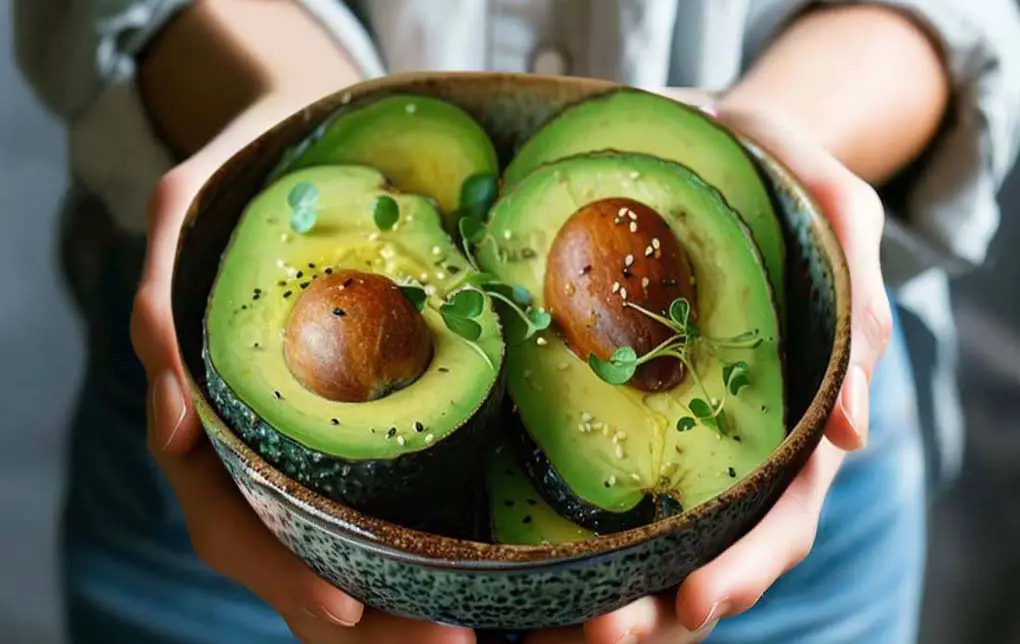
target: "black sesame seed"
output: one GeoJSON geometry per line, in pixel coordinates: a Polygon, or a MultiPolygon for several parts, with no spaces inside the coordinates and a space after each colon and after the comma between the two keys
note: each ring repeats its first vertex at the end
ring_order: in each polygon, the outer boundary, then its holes
{"type": "Polygon", "coordinates": [[[522,519],[523,524],[530,524],[532,521],[532,516],[529,514],[522,519]]]}
{"type": "Polygon", "coordinates": [[[742,438],[738,435],[734,435],[733,438],[733,440],[739,443],[740,442],[742,442],[742,438]]]}
{"type": "Polygon", "coordinates": [[[414,426],[415,431],[419,433],[423,432],[424,430],[424,425],[419,421],[415,421],[414,426]]]}
{"type": "Polygon", "coordinates": [[[535,506],[537,505],[537,501],[534,499],[533,499],[530,498],[525,501],[531,506],[535,506]]]}
{"type": "Polygon", "coordinates": [[[258,341],[254,342],[252,346],[255,348],[259,348],[260,345],[258,341]]]}
{"type": "Polygon", "coordinates": [[[308,264],[308,268],[311,269],[315,269],[315,267],[316,267],[314,263],[309,262],[308,264]]]}
{"type": "Polygon", "coordinates": [[[304,282],[300,283],[300,288],[302,289],[306,289],[309,285],[311,283],[307,282],[304,282]]]}
{"type": "Polygon", "coordinates": [[[298,271],[296,274],[296,278],[298,278],[298,279],[302,278],[304,274],[303,271],[298,271]]]}
{"type": "Polygon", "coordinates": [[[333,269],[330,267],[328,267],[324,269],[324,272],[328,275],[333,273],[333,269]]]}
{"type": "Polygon", "coordinates": [[[274,394],[275,398],[280,399],[282,399],[282,396],[279,391],[275,391],[274,389],[274,394]]]}
{"type": "Polygon", "coordinates": [[[242,304],[241,309],[242,310],[247,310],[248,307],[247,304],[242,304]]]}
{"type": "Polygon", "coordinates": [[[332,313],[333,315],[338,317],[342,317],[346,315],[345,311],[341,308],[337,307],[333,309],[332,313]]]}
{"type": "Polygon", "coordinates": [[[736,476],[736,472],[734,468],[729,466],[728,471],[730,477],[735,478],[736,476]]]}
{"type": "Polygon", "coordinates": [[[590,273],[592,269],[592,265],[585,265],[581,270],[582,275],[590,273]]]}
{"type": "Polygon", "coordinates": [[[521,252],[521,257],[524,259],[530,259],[536,257],[536,252],[530,248],[524,248],[521,252]]]}
{"type": "Polygon", "coordinates": [[[255,288],[253,292],[256,294],[260,294],[262,293],[262,289],[260,288],[255,288]]]}
{"type": "Polygon", "coordinates": [[[284,292],[283,295],[284,298],[288,298],[292,295],[292,291],[290,290],[288,290],[284,292]]]}
{"type": "Polygon", "coordinates": [[[447,266],[447,272],[452,275],[456,275],[460,272],[460,268],[456,266],[450,265],[452,266],[447,266]]]}
{"type": "Polygon", "coordinates": [[[332,418],[331,420],[331,424],[335,426],[340,424],[338,419],[336,418],[332,418]]]}
{"type": "Polygon", "coordinates": [[[286,281],[284,280],[279,280],[277,283],[278,286],[284,286],[286,285],[286,281]]]}
{"type": "Polygon", "coordinates": [[[252,298],[253,300],[257,300],[260,299],[260,294],[261,293],[257,292],[253,294],[252,298]]]}
{"type": "Polygon", "coordinates": [[[396,435],[397,431],[397,427],[391,427],[387,432],[387,438],[391,438],[396,435]]]}
{"type": "Polygon", "coordinates": [[[350,286],[353,282],[353,278],[348,278],[343,282],[342,286],[345,288],[350,286]]]}
{"type": "Polygon", "coordinates": [[[445,367],[440,367],[439,366],[438,371],[442,373],[446,373],[449,372],[449,368],[445,367]]]}
{"type": "Polygon", "coordinates": [[[509,499],[508,499],[504,501],[505,508],[506,507],[514,507],[514,501],[509,499]]]}
{"type": "Polygon", "coordinates": [[[625,266],[622,270],[622,274],[624,278],[628,278],[632,276],[632,272],[630,268],[625,266]]]}

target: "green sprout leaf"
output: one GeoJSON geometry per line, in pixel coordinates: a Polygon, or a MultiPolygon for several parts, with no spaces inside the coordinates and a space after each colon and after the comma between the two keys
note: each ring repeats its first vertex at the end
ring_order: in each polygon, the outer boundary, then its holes
{"type": "Polygon", "coordinates": [[[502,285],[498,283],[498,278],[494,274],[487,272],[471,273],[464,281],[467,284],[477,286],[486,287],[491,284],[493,287],[502,285]]]}
{"type": "Polygon", "coordinates": [[[317,220],[315,208],[319,193],[317,188],[314,184],[307,182],[299,182],[293,187],[288,195],[287,201],[292,210],[290,226],[293,231],[300,234],[305,234],[313,228],[317,220]]]}
{"type": "Polygon", "coordinates": [[[381,230],[388,231],[396,224],[399,218],[399,209],[398,205],[394,199],[387,195],[380,195],[373,203],[372,209],[375,225],[381,230]]]}
{"type": "Polygon", "coordinates": [[[472,319],[477,317],[484,311],[484,297],[482,293],[473,289],[464,289],[454,294],[450,300],[441,307],[441,311],[446,315],[468,319],[472,319]]]}
{"type": "Polygon", "coordinates": [[[474,342],[480,337],[482,329],[480,325],[473,320],[453,315],[442,314],[445,325],[452,331],[466,340],[474,342]]]}
{"type": "Polygon", "coordinates": [[[677,431],[682,432],[688,431],[692,429],[696,426],[696,421],[693,417],[685,416],[678,419],[676,426],[677,431]]]}
{"type": "Polygon", "coordinates": [[[418,286],[412,285],[406,285],[400,287],[403,294],[412,304],[419,313],[423,311],[427,299],[427,295],[424,289],[418,286]]]}
{"type": "MultiPolygon", "coordinates": [[[[537,331],[546,330],[550,325],[552,320],[551,316],[548,312],[535,309],[528,311],[527,316],[533,328],[537,331]]],[[[618,350],[614,355],[620,351],[618,350]]],[[[629,350],[633,353],[632,349],[629,350]]]]}
{"type": "Polygon", "coordinates": [[[690,401],[689,407],[692,413],[701,421],[705,424],[712,427],[718,427],[712,406],[704,400],[699,398],[695,398],[690,401]]]}
{"type": "Polygon", "coordinates": [[[749,365],[743,361],[739,361],[735,363],[725,365],[723,369],[723,380],[729,393],[736,396],[742,388],[750,384],[749,376],[750,372],[749,365]]]}
{"type": "Polygon", "coordinates": [[[478,244],[482,242],[486,235],[486,230],[484,224],[477,219],[465,217],[459,220],[458,226],[461,237],[468,242],[472,244],[478,244]]]}
{"type": "Polygon", "coordinates": [[[604,360],[593,354],[589,354],[588,363],[595,374],[607,383],[617,385],[624,384],[632,378],[637,368],[637,355],[631,347],[622,347],[613,352],[609,360],[604,360]]]}
{"type": "Polygon", "coordinates": [[[687,329],[690,318],[691,306],[687,299],[681,297],[673,300],[670,306],[669,311],[670,318],[683,329],[687,329]]]}
{"type": "Polygon", "coordinates": [[[489,208],[496,199],[498,194],[498,181],[496,175],[489,173],[480,173],[468,177],[461,186],[460,205],[463,214],[472,216],[483,220],[489,208]]]}

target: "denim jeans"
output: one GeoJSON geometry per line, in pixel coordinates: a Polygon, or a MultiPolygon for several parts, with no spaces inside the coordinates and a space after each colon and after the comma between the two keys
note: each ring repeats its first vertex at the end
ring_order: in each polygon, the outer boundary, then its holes
{"type": "MultiPolygon", "coordinates": [[[[74,644],[296,644],[282,620],[248,591],[214,574],[194,556],[175,498],[146,453],[144,422],[144,377],[129,354],[126,323],[121,336],[108,339],[106,360],[91,369],[73,430],[70,493],[65,517],[64,570],[70,641],[74,644]]],[[[779,579],[750,611],[720,623],[708,640],[712,643],[819,644],[855,643],[908,644],[916,639],[925,550],[925,509],[924,470],[911,373],[899,321],[887,352],[876,372],[872,387],[870,444],[847,459],[827,498],[813,550],[801,564],[779,579]]]]}

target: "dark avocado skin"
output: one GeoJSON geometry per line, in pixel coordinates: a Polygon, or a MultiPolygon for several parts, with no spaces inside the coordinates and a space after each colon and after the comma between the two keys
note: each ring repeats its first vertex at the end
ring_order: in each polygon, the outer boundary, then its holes
{"type": "Polygon", "coordinates": [[[489,534],[486,518],[478,514],[484,497],[485,460],[475,457],[492,449],[492,423],[497,422],[504,397],[505,368],[501,371],[488,397],[478,411],[442,441],[425,450],[403,454],[393,459],[349,460],[310,449],[276,431],[236,397],[214,368],[204,345],[203,358],[210,402],[228,425],[235,430],[243,441],[286,476],[324,496],[381,519],[410,528],[461,539],[488,540],[489,534]]]}
{"type": "Polygon", "coordinates": [[[582,527],[600,534],[609,534],[635,528],[682,512],[682,506],[672,498],[647,496],[638,504],[626,512],[614,512],[605,510],[587,502],[574,494],[560,476],[543,452],[534,442],[509,405],[504,405],[501,422],[507,429],[508,436],[523,469],[531,479],[540,495],[557,513],[582,527]]]}

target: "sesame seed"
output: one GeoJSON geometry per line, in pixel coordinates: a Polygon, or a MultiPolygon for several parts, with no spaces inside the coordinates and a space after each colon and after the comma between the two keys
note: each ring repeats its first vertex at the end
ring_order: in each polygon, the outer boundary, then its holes
{"type": "Polygon", "coordinates": [[[601,429],[602,435],[608,437],[609,430],[609,426],[607,425],[603,425],[601,429]]]}
{"type": "Polygon", "coordinates": [[[619,217],[623,217],[627,216],[629,210],[625,207],[621,207],[618,211],[618,215],[619,217]]]}
{"type": "Polygon", "coordinates": [[[438,245],[434,245],[431,250],[432,254],[437,256],[441,254],[442,250],[438,245]]]}
{"type": "Polygon", "coordinates": [[[589,413],[587,412],[583,412],[581,416],[582,420],[582,421],[587,422],[591,421],[594,417],[589,413]]]}
{"type": "Polygon", "coordinates": [[[282,268],[285,266],[285,262],[282,260],[277,260],[276,265],[278,266],[276,267],[282,268]]]}
{"type": "Polygon", "coordinates": [[[618,444],[619,442],[619,434],[614,434],[611,440],[614,444],[618,444]]]}
{"type": "Polygon", "coordinates": [[[729,467],[728,469],[728,473],[731,478],[735,478],[736,476],[736,472],[734,468],[733,467],[729,467]]]}
{"type": "Polygon", "coordinates": [[[430,433],[425,436],[424,440],[426,445],[430,445],[434,442],[435,438],[433,434],[430,433]]]}
{"type": "Polygon", "coordinates": [[[613,283],[612,290],[613,293],[617,293],[620,289],[620,284],[618,281],[613,283]]]}
{"type": "Polygon", "coordinates": [[[634,260],[634,256],[632,254],[628,254],[625,258],[625,266],[629,266],[633,265],[634,260]]]}
{"type": "Polygon", "coordinates": [[[416,432],[420,433],[425,430],[424,429],[424,425],[419,421],[415,421],[413,426],[416,432]]]}
{"type": "Polygon", "coordinates": [[[652,247],[655,249],[660,249],[661,245],[659,239],[657,238],[653,238],[652,241],[652,247]]]}
{"type": "Polygon", "coordinates": [[[406,444],[406,440],[403,435],[399,435],[398,437],[397,435],[397,440],[398,444],[402,446],[406,444]]]}
{"type": "Polygon", "coordinates": [[[592,429],[591,423],[585,422],[583,424],[585,433],[590,433],[592,429]]]}
{"type": "Polygon", "coordinates": [[[328,267],[324,269],[325,274],[329,275],[334,273],[332,272],[334,272],[332,268],[330,267],[328,267]]]}
{"type": "Polygon", "coordinates": [[[645,253],[644,253],[646,257],[651,256],[653,253],[653,247],[649,246],[645,248],[645,253]]]}
{"type": "Polygon", "coordinates": [[[331,424],[335,426],[339,425],[340,424],[338,419],[336,418],[332,418],[331,420],[331,424]]]}
{"type": "Polygon", "coordinates": [[[430,284],[425,286],[425,290],[426,294],[430,296],[436,294],[437,290],[435,286],[430,284]]]}
{"type": "Polygon", "coordinates": [[[611,475],[608,480],[608,482],[610,486],[614,486],[616,484],[617,480],[615,476],[616,475],[611,475]]]}
{"type": "Polygon", "coordinates": [[[650,281],[648,277],[647,276],[642,278],[641,282],[642,288],[648,289],[647,288],[649,285],[650,281]]]}
{"type": "Polygon", "coordinates": [[[288,290],[284,292],[283,295],[284,298],[288,298],[292,295],[292,291],[290,290],[288,290]]]}
{"type": "Polygon", "coordinates": [[[379,233],[377,232],[373,232],[369,234],[368,239],[370,241],[375,241],[379,239],[379,233]]]}
{"type": "Polygon", "coordinates": [[[617,444],[615,450],[615,454],[618,459],[622,459],[624,458],[624,454],[623,449],[621,445],[617,444]]]}
{"type": "Polygon", "coordinates": [[[633,480],[637,482],[640,482],[640,476],[636,473],[631,473],[631,475],[630,475],[633,480]]]}
{"type": "Polygon", "coordinates": [[[637,221],[638,218],[635,212],[631,211],[628,211],[628,217],[633,221],[637,221]]]}
{"type": "Polygon", "coordinates": [[[282,399],[282,396],[279,391],[275,391],[274,389],[274,392],[273,392],[276,399],[282,399]]]}
{"type": "Polygon", "coordinates": [[[617,432],[617,437],[618,435],[620,440],[625,440],[627,436],[626,432],[622,430],[621,430],[617,432]]]}
{"type": "Polygon", "coordinates": [[[446,275],[441,271],[437,271],[436,274],[436,279],[441,280],[445,279],[446,275]]]}
{"type": "Polygon", "coordinates": [[[284,234],[281,234],[281,241],[286,242],[290,241],[290,235],[286,233],[282,233],[284,234]]]}
{"type": "Polygon", "coordinates": [[[512,238],[512,231],[508,229],[503,232],[503,235],[504,239],[508,240],[512,238]]]}
{"type": "Polygon", "coordinates": [[[539,346],[545,346],[549,343],[548,342],[544,337],[540,336],[536,338],[536,344],[539,346]]]}
{"type": "Polygon", "coordinates": [[[636,171],[632,171],[629,176],[630,176],[630,178],[635,180],[639,178],[640,176],[640,172],[636,171]]]}
{"type": "Polygon", "coordinates": [[[586,429],[584,423],[578,423],[577,428],[579,432],[584,433],[585,433],[586,429]]]}
{"type": "Polygon", "coordinates": [[[337,307],[333,309],[332,314],[337,317],[342,317],[346,315],[345,311],[341,308],[337,307]]]}
{"type": "Polygon", "coordinates": [[[592,424],[593,429],[601,429],[604,427],[604,423],[597,421],[592,424]]]}
{"type": "Polygon", "coordinates": [[[427,272],[422,272],[419,277],[419,281],[423,282],[427,282],[429,276],[427,272]]]}
{"type": "Polygon", "coordinates": [[[626,300],[628,296],[626,288],[621,288],[620,291],[621,299],[626,300]]]}
{"type": "Polygon", "coordinates": [[[637,231],[637,223],[633,221],[629,224],[629,229],[631,233],[636,233],[637,231]]]}
{"type": "Polygon", "coordinates": [[[387,438],[391,438],[396,435],[397,430],[396,427],[391,427],[387,432],[387,438]]]}

